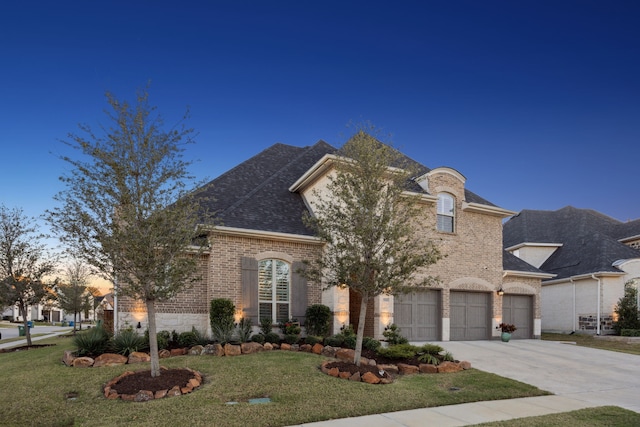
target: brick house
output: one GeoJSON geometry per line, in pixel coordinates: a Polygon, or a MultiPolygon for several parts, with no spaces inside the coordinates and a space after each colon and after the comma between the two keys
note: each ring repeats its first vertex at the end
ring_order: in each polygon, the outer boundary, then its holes
{"type": "Polygon", "coordinates": [[[640,220],[621,222],[593,210],[569,206],[555,211],[524,210],[504,224],[504,244],[505,250],[550,275],[542,281],[541,295],[542,309],[542,330],[549,332],[578,332],[596,334],[613,334],[612,323],[615,319],[614,306],[624,294],[624,283],[634,280],[640,286],[640,220]]]}
{"type": "MultiPolygon", "coordinates": [[[[356,324],[360,301],[346,289],[335,287],[323,291],[321,284],[309,283],[296,273],[304,260],[314,258],[322,249],[322,244],[303,223],[302,214],[311,208],[314,189],[322,190],[339,150],[322,141],[304,148],[277,143],[228,171],[200,189],[201,204],[215,213],[217,224],[203,224],[210,242],[210,248],[201,258],[202,281],[188,291],[157,307],[158,330],[208,330],[208,306],[213,298],[229,298],[236,304],[237,318],[248,317],[258,326],[260,318],[269,317],[276,323],[281,319],[295,318],[304,323],[305,310],[310,304],[321,303],[330,307],[333,314],[333,333],[346,323],[356,324]]],[[[421,170],[410,184],[413,191],[421,194],[424,201],[424,219],[432,239],[438,242],[446,257],[429,268],[428,273],[442,279],[438,286],[401,296],[380,295],[370,301],[365,333],[380,339],[385,326],[393,322],[401,327],[402,334],[413,341],[465,340],[498,338],[500,333],[495,327],[502,321],[517,322],[516,338],[532,338],[540,336],[540,281],[547,274],[502,251],[502,220],[515,213],[494,205],[466,188],[464,175],[448,167],[430,169],[407,158],[421,170]]],[[[118,322],[146,323],[144,306],[122,298],[117,309],[118,322]]]]}

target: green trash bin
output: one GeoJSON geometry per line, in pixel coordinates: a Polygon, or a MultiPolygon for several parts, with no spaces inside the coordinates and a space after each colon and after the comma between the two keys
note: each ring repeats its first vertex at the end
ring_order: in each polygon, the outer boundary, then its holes
{"type": "Polygon", "coordinates": [[[19,332],[19,336],[26,336],[25,331],[25,327],[23,325],[19,325],[21,326],[18,326],[19,332]]]}

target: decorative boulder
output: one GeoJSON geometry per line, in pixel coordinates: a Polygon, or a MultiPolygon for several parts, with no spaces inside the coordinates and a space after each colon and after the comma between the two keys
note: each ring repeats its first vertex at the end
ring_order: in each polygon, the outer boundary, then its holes
{"type": "Polygon", "coordinates": [[[170,351],[166,349],[161,349],[163,350],[159,350],[159,358],[167,358],[171,357],[171,353],[170,351]]]}
{"type": "Polygon", "coordinates": [[[217,343],[213,344],[209,344],[204,347],[202,354],[206,355],[219,356],[223,356],[225,355],[225,351],[221,344],[217,343]]]}
{"type": "Polygon", "coordinates": [[[323,349],[324,347],[322,344],[318,343],[316,343],[312,348],[312,352],[315,354],[322,354],[323,349]]]}
{"type": "Polygon", "coordinates": [[[65,365],[68,366],[73,366],[73,362],[76,357],[73,351],[71,350],[68,350],[64,351],[62,360],[65,365]]]}
{"type": "Polygon", "coordinates": [[[105,353],[95,358],[94,362],[93,367],[109,366],[117,366],[126,364],[128,360],[126,356],[119,354],[109,353],[105,353]]]}
{"type": "Polygon", "coordinates": [[[240,345],[235,345],[228,343],[224,346],[225,355],[228,356],[237,356],[242,354],[240,345]]]}
{"type": "Polygon", "coordinates": [[[188,354],[191,355],[201,355],[203,350],[203,346],[201,345],[195,345],[188,350],[188,354]]]}
{"type": "Polygon", "coordinates": [[[129,355],[128,362],[130,364],[136,363],[149,362],[150,360],[150,355],[146,353],[142,352],[134,352],[129,355]]]}
{"type": "Polygon", "coordinates": [[[241,352],[244,354],[251,354],[259,352],[264,351],[264,347],[259,343],[255,342],[247,342],[241,344],[241,352]]]}
{"type": "Polygon", "coordinates": [[[441,363],[441,364],[437,366],[438,372],[439,373],[452,373],[462,371],[463,369],[458,363],[450,362],[446,361],[441,363]]]}
{"type": "Polygon", "coordinates": [[[73,360],[72,366],[73,364],[73,367],[89,367],[93,366],[94,362],[94,359],[89,357],[78,357],[73,360]]]}

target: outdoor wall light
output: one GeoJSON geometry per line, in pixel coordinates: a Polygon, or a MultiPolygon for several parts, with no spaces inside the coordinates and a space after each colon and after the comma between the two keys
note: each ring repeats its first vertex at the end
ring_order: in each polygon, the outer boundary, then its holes
{"type": "Polygon", "coordinates": [[[497,295],[499,296],[503,296],[505,292],[504,291],[501,286],[497,291],[497,295]]]}
{"type": "Polygon", "coordinates": [[[138,322],[136,328],[139,329],[141,328],[141,322],[138,322]]]}

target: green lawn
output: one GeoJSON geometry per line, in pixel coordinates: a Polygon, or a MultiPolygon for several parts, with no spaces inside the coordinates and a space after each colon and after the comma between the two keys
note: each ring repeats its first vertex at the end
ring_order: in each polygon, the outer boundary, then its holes
{"type": "Polygon", "coordinates": [[[604,407],[591,408],[557,414],[524,418],[506,421],[479,424],[475,427],[565,427],[569,426],[592,427],[627,427],[640,425],[640,414],[635,412],[618,407],[612,406],[602,406],[604,407]]]}
{"type": "Polygon", "coordinates": [[[632,343],[628,343],[616,341],[611,341],[584,334],[575,334],[571,335],[567,334],[562,334],[542,333],[542,340],[575,342],[577,345],[594,348],[636,354],[640,355],[640,342],[632,343]]]}
{"type": "MultiPolygon", "coordinates": [[[[52,426],[177,425],[187,422],[191,425],[260,426],[280,426],[385,412],[486,400],[504,399],[549,394],[532,386],[473,369],[454,374],[419,375],[402,377],[392,384],[375,386],[336,379],[321,373],[318,368],[323,358],[313,354],[277,351],[236,357],[184,356],[162,360],[162,365],[169,367],[189,367],[204,373],[205,383],[193,394],[143,403],[105,400],[102,393],[103,384],[133,366],[93,368],[68,368],[61,363],[62,351],[73,348],[70,338],[52,338],[37,343],[54,343],[58,345],[29,351],[0,354],[0,369],[3,385],[0,389],[0,424],[16,426],[25,425],[52,426]],[[269,397],[272,403],[249,405],[247,399],[269,397]],[[77,393],[77,400],[68,400],[65,396],[71,392],[77,393]],[[233,406],[227,402],[240,402],[233,406]]],[[[463,360],[466,355],[453,355],[463,360]]],[[[135,367],[148,368],[147,363],[135,367]]]]}

